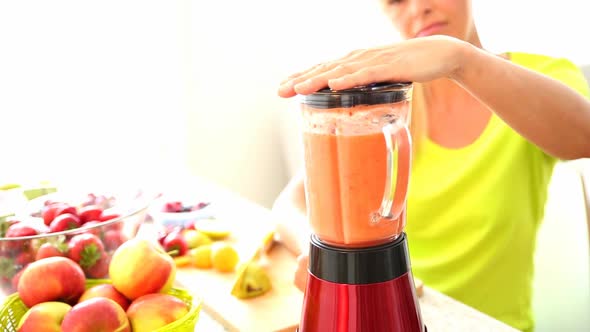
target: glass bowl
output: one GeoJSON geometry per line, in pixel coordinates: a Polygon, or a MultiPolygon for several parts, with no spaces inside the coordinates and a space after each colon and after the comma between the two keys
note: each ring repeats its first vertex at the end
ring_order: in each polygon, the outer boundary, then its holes
{"type": "MultiPolygon", "coordinates": [[[[154,196],[140,191],[111,194],[100,193],[64,192],[59,191],[30,200],[23,209],[0,223],[0,297],[4,297],[16,291],[16,286],[21,272],[28,264],[44,257],[57,256],[69,257],[80,265],[89,279],[108,278],[108,267],[112,254],[123,243],[136,236],[142,223],[145,221],[150,204],[155,200],[154,196]],[[44,217],[51,206],[74,207],[76,211],[66,218],[67,212],[62,212],[46,223],[44,217]],[[71,225],[58,227],[51,224],[59,219],[73,219],[72,214],[78,216],[78,226],[71,225]],[[100,214],[82,217],[82,210],[90,210],[89,206],[100,209],[100,214]]],[[[74,212],[70,207],[69,212],[74,212]]]]}
{"type": "Polygon", "coordinates": [[[176,195],[162,195],[152,205],[148,212],[149,216],[153,219],[155,225],[167,229],[172,229],[177,227],[184,228],[196,221],[203,219],[207,219],[214,218],[216,214],[214,204],[212,204],[210,199],[194,196],[189,197],[176,195]]]}

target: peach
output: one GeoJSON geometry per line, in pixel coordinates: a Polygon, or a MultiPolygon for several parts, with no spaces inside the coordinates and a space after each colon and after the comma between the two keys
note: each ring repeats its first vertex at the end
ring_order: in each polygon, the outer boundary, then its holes
{"type": "Polygon", "coordinates": [[[80,266],[68,258],[62,257],[49,257],[30,263],[24,270],[18,282],[18,293],[24,304],[30,308],[39,303],[51,301],[61,301],[70,304],[75,304],[85,290],[85,276],[80,266]]]}
{"type": "Polygon", "coordinates": [[[114,285],[108,284],[100,284],[92,287],[88,289],[83,293],[78,302],[79,303],[92,298],[101,297],[108,298],[114,301],[120,305],[124,311],[129,307],[130,302],[125,296],[115,289],[114,285]]]}
{"type": "Polygon", "coordinates": [[[143,296],[133,301],[127,310],[127,314],[134,332],[146,332],[155,330],[173,322],[181,318],[189,312],[189,306],[181,300],[171,295],[159,293],[156,293],[143,296]]]}
{"type": "Polygon", "coordinates": [[[19,322],[17,330],[20,332],[36,332],[40,331],[49,332],[61,332],[61,324],[67,313],[71,310],[71,306],[62,302],[51,301],[37,304],[28,310],[19,322]]]}
{"type": "Polygon", "coordinates": [[[162,248],[159,244],[151,242],[145,239],[135,238],[122,244],[113,254],[109,268],[109,273],[113,286],[126,297],[132,301],[144,295],[154,293],[165,293],[171,288],[175,278],[176,268],[174,261],[162,248]]]}
{"type": "Polygon", "coordinates": [[[124,310],[113,300],[101,297],[97,297],[86,300],[75,305],[66,315],[61,325],[62,332],[131,332],[129,321],[124,310]]]}

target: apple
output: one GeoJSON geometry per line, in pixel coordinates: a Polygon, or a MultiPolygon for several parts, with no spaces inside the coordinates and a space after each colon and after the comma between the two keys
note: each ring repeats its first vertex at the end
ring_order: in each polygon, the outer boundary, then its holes
{"type": "Polygon", "coordinates": [[[129,321],[124,310],[114,301],[110,299],[102,297],[95,297],[76,304],[66,315],[62,322],[61,326],[62,332],[111,332],[115,331],[120,332],[131,332],[129,321]]]}
{"type": "Polygon", "coordinates": [[[11,280],[12,289],[15,290],[18,288],[18,283],[22,274],[24,271],[24,269],[22,269],[13,276],[11,280]]]}
{"type": "Polygon", "coordinates": [[[171,295],[158,293],[141,296],[134,300],[129,307],[127,311],[127,315],[131,324],[133,332],[144,332],[153,331],[177,320],[186,315],[189,311],[189,306],[181,300],[171,295]]]}
{"type": "Polygon", "coordinates": [[[19,322],[17,329],[20,332],[61,332],[61,325],[64,318],[71,309],[72,307],[68,304],[56,301],[50,301],[37,304],[29,309],[22,317],[19,322]]]}
{"type": "Polygon", "coordinates": [[[49,257],[30,263],[24,270],[18,282],[18,294],[25,305],[30,308],[39,303],[51,301],[62,301],[71,304],[75,304],[85,290],[85,276],[83,271],[80,266],[70,259],[63,257],[49,257]]]}
{"type": "Polygon", "coordinates": [[[130,302],[125,296],[115,289],[115,287],[111,284],[101,284],[92,287],[88,289],[83,293],[78,302],[79,303],[92,298],[101,297],[108,298],[114,301],[121,306],[122,310],[127,310],[130,304],[130,302]]]}
{"type": "Polygon", "coordinates": [[[160,245],[141,238],[133,238],[120,246],[113,254],[109,268],[109,273],[113,286],[120,292],[131,300],[139,298],[140,296],[152,293],[167,292],[171,288],[175,278],[176,271],[176,267],[172,258],[164,251],[160,245]]]}

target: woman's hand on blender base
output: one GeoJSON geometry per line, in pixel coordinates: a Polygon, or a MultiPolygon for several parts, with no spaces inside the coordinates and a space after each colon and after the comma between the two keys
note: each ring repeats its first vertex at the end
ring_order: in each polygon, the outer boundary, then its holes
{"type": "Polygon", "coordinates": [[[306,253],[298,256],[297,261],[297,267],[295,272],[294,281],[295,286],[300,290],[304,292],[306,288],[308,277],[308,271],[309,257],[306,253]]]}
{"type": "Polygon", "coordinates": [[[281,84],[279,90],[279,96],[287,98],[298,94],[305,95],[313,93],[323,88],[328,87],[333,90],[341,90],[378,82],[426,82],[441,78],[453,78],[460,70],[467,48],[472,45],[455,38],[446,36],[432,36],[413,39],[387,46],[355,51],[342,58],[317,65],[305,71],[292,75],[281,84]]]}

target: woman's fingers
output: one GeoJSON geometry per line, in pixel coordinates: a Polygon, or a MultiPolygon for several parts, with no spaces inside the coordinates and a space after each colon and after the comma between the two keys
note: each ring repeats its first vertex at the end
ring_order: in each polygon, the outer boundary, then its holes
{"type": "MultiPolygon", "coordinates": [[[[304,71],[291,75],[280,84],[279,91],[279,95],[282,97],[291,97],[300,92],[295,90],[294,87],[313,78],[313,81],[305,83],[302,87],[308,85],[316,90],[308,92],[309,94],[327,86],[327,82],[324,78],[329,77],[333,74],[339,73],[341,76],[351,72],[348,68],[355,62],[370,55],[371,54],[370,50],[360,49],[351,52],[347,55],[334,61],[318,64],[304,71]]],[[[310,91],[306,87],[303,91],[310,91]]]]}
{"type": "Polygon", "coordinates": [[[331,69],[315,75],[310,77],[306,80],[294,85],[294,91],[299,94],[306,95],[327,87],[328,87],[328,81],[333,78],[340,77],[353,73],[361,68],[360,64],[356,62],[350,62],[346,63],[342,63],[337,65],[331,69]]]}
{"type": "Polygon", "coordinates": [[[308,273],[309,255],[300,255],[297,259],[297,267],[294,278],[294,283],[297,288],[303,292],[305,291],[308,279],[308,273]]]}
{"type": "Polygon", "coordinates": [[[354,72],[348,74],[336,76],[328,80],[327,85],[333,90],[342,90],[365,85],[377,82],[398,82],[402,79],[391,69],[395,67],[387,63],[380,65],[365,66],[354,72]]]}
{"type": "Polygon", "coordinates": [[[310,78],[314,77],[332,69],[337,66],[337,62],[332,62],[328,63],[323,63],[316,65],[308,70],[300,73],[301,74],[292,75],[292,79],[288,79],[283,83],[282,83],[279,89],[279,95],[283,96],[286,95],[294,95],[297,93],[294,89],[294,87],[302,82],[304,82],[310,78]]]}

